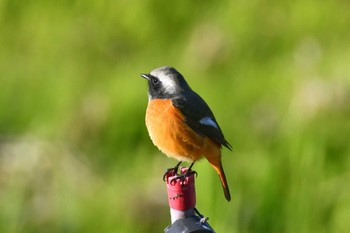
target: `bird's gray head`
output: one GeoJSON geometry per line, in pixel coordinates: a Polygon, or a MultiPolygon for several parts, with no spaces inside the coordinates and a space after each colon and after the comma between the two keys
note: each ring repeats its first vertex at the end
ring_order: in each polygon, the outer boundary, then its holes
{"type": "Polygon", "coordinates": [[[176,69],[172,67],[165,66],[155,69],[148,74],[140,75],[148,80],[148,85],[149,89],[148,91],[149,95],[149,99],[171,99],[176,97],[182,94],[186,90],[190,89],[187,83],[184,78],[176,69]]]}

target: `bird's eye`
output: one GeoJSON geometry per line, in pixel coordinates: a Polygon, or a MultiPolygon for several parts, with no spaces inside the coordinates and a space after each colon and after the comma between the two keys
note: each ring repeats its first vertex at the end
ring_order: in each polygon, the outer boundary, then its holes
{"type": "Polygon", "coordinates": [[[153,77],[152,78],[152,83],[156,85],[157,83],[158,85],[159,80],[157,78],[153,77]]]}

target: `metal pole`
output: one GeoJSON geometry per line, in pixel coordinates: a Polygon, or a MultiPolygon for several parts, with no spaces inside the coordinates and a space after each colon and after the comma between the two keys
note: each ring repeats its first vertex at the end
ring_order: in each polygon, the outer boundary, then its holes
{"type": "Polygon", "coordinates": [[[195,172],[190,172],[186,175],[182,177],[178,177],[185,174],[186,174],[188,168],[184,167],[181,167],[180,174],[175,174],[173,170],[170,170],[166,175],[166,180],[168,195],[168,201],[170,209],[171,219],[171,225],[165,228],[165,233],[194,233],[192,232],[201,233],[211,233],[215,232],[207,222],[208,218],[207,218],[200,214],[196,208],[195,179],[195,172]]]}

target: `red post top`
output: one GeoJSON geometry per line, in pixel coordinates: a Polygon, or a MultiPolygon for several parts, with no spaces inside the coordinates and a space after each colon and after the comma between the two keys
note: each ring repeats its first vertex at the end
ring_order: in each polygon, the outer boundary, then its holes
{"type": "MultiPolygon", "coordinates": [[[[174,171],[169,171],[166,175],[167,190],[168,196],[168,200],[170,208],[177,210],[183,211],[188,210],[195,208],[196,203],[195,184],[195,173],[191,172],[189,175],[184,178],[178,178],[179,174],[175,174],[174,171]]],[[[182,166],[180,170],[181,175],[186,173],[188,168],[182,166]]]]}

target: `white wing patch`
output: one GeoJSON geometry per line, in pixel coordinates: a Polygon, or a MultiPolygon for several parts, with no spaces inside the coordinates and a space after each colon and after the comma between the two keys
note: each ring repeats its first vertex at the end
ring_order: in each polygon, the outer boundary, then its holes
{"type": "Polygon", "coordinates": [[[217,129],[219,129],[217,124],[215,122],[211,117],[206,117],[202,118],[199,122],[201,124],[211,126],[217,129]]]}

